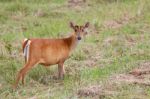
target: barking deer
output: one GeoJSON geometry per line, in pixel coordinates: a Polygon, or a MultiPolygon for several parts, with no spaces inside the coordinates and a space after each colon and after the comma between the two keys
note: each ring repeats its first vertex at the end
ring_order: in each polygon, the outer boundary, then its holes
{"type": "Polygon", "coordinates": [[[20,79],[22,79],[22,83],[24,86],[24,80],[25,76],[30,69],[37,64],[41,64],[45,66],[54,65],[54,64],[58,64],[58,77],[63,79],[65,71],[64,69],[64,65],[63,65],[65,61],[69,56],[71,52],[76,46],[79,40],[81,40],[87,33],[87,29],[89,26],[89,22],[82,26],[75,25],[71,22],[70,21],[70,26],[74,31],[70,36],[66,38],[56,39],[43,39],[37,38],[29,39],[25,39],[22,45],[23,49],[23,51],[25,58],[25,63],[24,67],[20,70],[17,76],[16,83],[15,81],[14,88],[16,88],[17,87],[20,79]]]}

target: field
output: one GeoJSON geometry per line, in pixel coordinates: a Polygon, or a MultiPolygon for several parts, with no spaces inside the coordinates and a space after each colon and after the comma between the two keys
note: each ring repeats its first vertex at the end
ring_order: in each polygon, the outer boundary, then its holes
{"type": "Polygon", "coordinates": [[[150,99],[150,27],[150,0],[0,0],[0,72],[0,99],[150,99]],[[22,52],[21,43],[24,38],[58,38],[65,37],[73,31],[69,26],[69,21],[72,21],[76,24],[82,25],[86,22],[90,22],[89,33],[84,40],[81,41],[68,60],[64,63],[66,72],[64,80],[55,79],[57,78],[57,66],[44,67],[40,65],[35,66],[28,74],[26,77],[26,82],[24,87],[21,82],[16,90],[12,90],[12,84],[15,82],[17,73],[24,66],[24,58],[22,52]]]}

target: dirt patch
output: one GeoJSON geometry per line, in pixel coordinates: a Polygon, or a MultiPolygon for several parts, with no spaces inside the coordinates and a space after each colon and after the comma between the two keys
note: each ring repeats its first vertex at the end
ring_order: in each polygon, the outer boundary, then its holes
{"type": "Polygon", "coordinates": [[[108,20],[110,21],[105,21],[104,23],[104,27],[107,28],[118,28],[122,26],[123,25],[114,20],[108,20]]]}
{"type": "Polygon", "coordinates": [[[93,67],[96,66],[96,62],[95,62],[92,60],[87,60],[83,62],[85,66],[89,67],[93,67]]]}
{"type": "Polygon", "coordinates": [[[114,82],[113,83],[121,84],[124,83],[131,84],[135,84],[147,86],[150,86],[150,81],[149,80],[144,78],[145,77],[139,77],[129,74],[122,74],[115,76],[110,79],[114,82]]]}
{"type": "Polygon", "coordinates": [[[136,68],[131,71],[127,74],[121,74],[110,77],[112,78],[109,79],[115,83],[122,83],[133,84],[137,84],[141,85],[150,86],[150,79],[149,81],[150,77],[150,62],[143,62],[145,63],[141,63],[138,68],[136,68]]]}
{"type": "Polygon", "coordinates": [[[37,99],[37,97],[35,96],[31,97],[27,99],[37,99]]]}
{"type": "Polygon", "coordinates": [[[86,0],[68,0],[68,7],[71,8],[78,10],[76,11],[81,11],[83,8],[84,10],[87,5],[86,0]]]}
{"type": "Polygon", "coordinates": [[[105,47],[109,47],[113,45],[114,46],[118,46],[118,44],[123,45],[127,47],[132,47],[136,45],[139,40],[140,39],[136,40],[138,39],[132,36],[124,35],[125,36],[119,35],[116,36],[112,36],[108,37],[102,41],[104,42],[101,44],[105,47]]]}
{"type": "Polygon", "coordinates": [[[47,16],[47,12],[46,14],[42,9],[37,9],[39,10],[35,11],[34,16],[38,17],[42,17],[47,16]]]}
{"type": "Polygon", "coordinates": [[[80,89],[78,92],[78,95],[81,96],[92,96],[99,95],[99,93],[102,93],[103,89],[101,86],[97,85],[98,86],[91,86],[87,88],[80,89]]]}
{"type": "Polygon", "coordinates": [[[119,28],[128,23],[129,21],[134,19],[136,17],[133,17],[129,15],[126,13],[125,13],[122,15],[124,16],[117,20],[112,20],[104,21],[103,27],[104,26],[106,28],[119,28]]]}
{"type": "Polygon", "coordinates": [[[145,74],[150,74],[150,62],[146,62],[141,64],[140,65],[139,67],[134,69],[131,71],[130,70],[130,74],[137,76],[141,76],[145,74]]]}
{"type": "Polygon", "coordinates": [[[86,0],[68,0],[69,7],[70,6],[78,6],[84,4],[82,3],[86,3],[86,0]]]}
{"type": "Polygon", "coordinates": [[[117,92],[105,89],[101,86],[99,85],[93,85],[95,86],[91,86],[78,90],[78,96],[80,97],[84,97],[82,96],[86,97],[90,96],[91,97],[104,98],[106,96],[110,96],[116,94],[117,94],[117,92]]]}

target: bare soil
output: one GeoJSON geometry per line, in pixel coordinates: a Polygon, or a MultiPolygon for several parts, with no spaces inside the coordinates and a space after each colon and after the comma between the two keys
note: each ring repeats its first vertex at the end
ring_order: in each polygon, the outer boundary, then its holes
{"type": "Polygon", "coordinates": [[[80,97],[84,97],[82,96],[87,97],[89,96],[95,98],[100,98],[100,99],[105,97],[106,96],[110,96],[116,94],[117,94],[117,92],[103,87],[100,85],[94,85],[92,86],[88,86],[90,87],[83,88],[78,91],[78,96],[80,97]]]}

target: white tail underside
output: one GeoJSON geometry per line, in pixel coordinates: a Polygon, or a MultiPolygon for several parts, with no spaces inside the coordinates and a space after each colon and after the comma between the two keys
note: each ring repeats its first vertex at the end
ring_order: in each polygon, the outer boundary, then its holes
{"type": "Polygon", "coordinates": [[[23,53],[25,58],[26,58],[27,62],[29,58],[29,50],[31,41],[29,40],[25,46],[23,53]]]}

